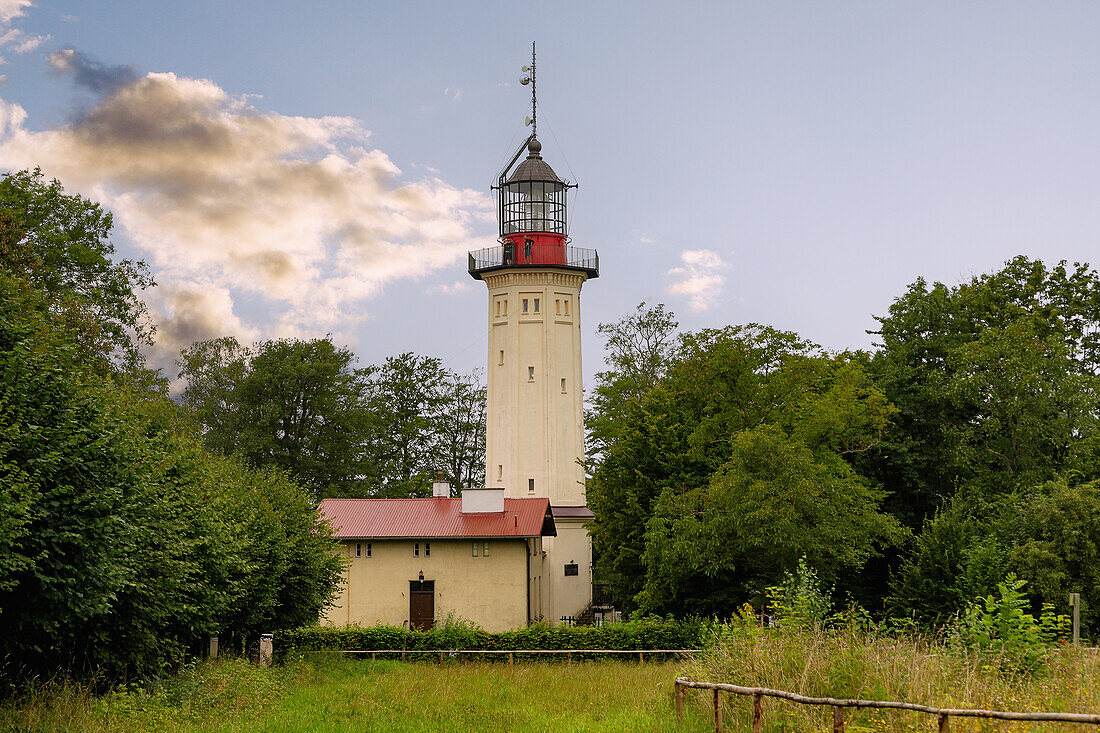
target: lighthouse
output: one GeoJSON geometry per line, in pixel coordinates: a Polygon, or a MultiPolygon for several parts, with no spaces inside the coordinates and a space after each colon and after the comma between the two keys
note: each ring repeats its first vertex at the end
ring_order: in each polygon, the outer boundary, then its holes
{"type": "Polygon", "coordinates": [[[486,284],[488,293],[488,341],[486,451],[486,487],[503,488],[508,498],[549,498],[558,535],[544,538],[544,557],[531,559],[542,564],[541,587],[534,590],[542,599],[548,622],[557,623],[563,618],[577,618],[590,606],[592,598],[591,541],[585,525],[593,517],[586,504],[584,467],[583,400],[581,358],[581,290],[585,282],[600,276],[597,251],[572,246],[569,232],[567,194],[576,185],[562,179],[542,157],[542,146],[537,136],[537,98],[535,94],[535,50],[523,81],[532,88],[531,130],[493,186],[497,198],[498,242],[494,247],[468,253],[468,274],[486,284]]]}

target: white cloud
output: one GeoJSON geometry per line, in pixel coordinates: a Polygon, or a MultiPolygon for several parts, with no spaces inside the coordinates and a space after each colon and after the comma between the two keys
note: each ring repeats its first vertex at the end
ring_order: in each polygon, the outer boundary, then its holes
{"type": "Polygon", "coordinates": [[[238,333],[258,337],[333,333],[363,318],[363,301],[379,294],[386,283],[451,266],[468,250],[490,245],[491,240],[473,235],[476,228],[493,220],[491,200],[482,192],[458,189],[433,176],[407,182],[386,154],[367,145],[369,134],[357,120],[345,117],[300,117],[257,111],[245,97],[229,95],[212,81],[158,72],[139,77],[128,67],[108,67],[68,50],[50,56],[53,67],[99,95],[97,104],[69,125],[40,131],[29,130],[22,106],[0,100],[0,167],[15,168],[41,166],[45,173],[112,209],[121,228],[157,272],[162,294],[156,304],[162,349],[175,349],[188,339],[238,333]],[[270,309],[272,322],[247,326],[234,314],[234,295],[251,293],[270,309]]]}
{"type": "Polygon", "coordinates": [[[702,312],[713,306],[721,294],[725,276],[719,273],[729,268],[718,253],[712,250],[686,250],[681,253],[682,267],[676,267],[668,270],[667,275],[671,280],[668,290],[670,294],[687,297],[690,309],[696,312],[702,312]]]}
{"type": "MultiPolygon", "coordinates": [[[[18,54],[28,53],[50,38],[50,36],[28,36],[19,29],[8,27],[14,20],[25,15],[25,10],[34,5],[30,0],[0,0],[0,49],[9,49],[18,54]]],[[[0,65],[7,62],[0,56],[0,65]]]]}
{"type": "Polygon", "coordinates": [[[450,283],[442,283],[426,289],[425,293],[432,294],[451,295],[468,292],[473,290],[473,284],[465,280],[457,280],[450,283]]]}
{"type": "Polygon", "coordinates": [[[25,10],[33,5],[32,0],[0,0],[0,24],[8,24],[14,19],[23,15],[25,10]]]}

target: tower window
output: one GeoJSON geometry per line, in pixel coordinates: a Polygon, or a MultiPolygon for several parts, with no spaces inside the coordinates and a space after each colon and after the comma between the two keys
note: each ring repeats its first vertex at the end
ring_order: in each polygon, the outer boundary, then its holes
{"type": "Polygon", "coordinates": [[[506,316],[508,315],[508,300],[504,298],[503,303],[503,315],[506,316]]]}
{"type": "Polygon", "coordinates": [[[534,381],[534,367],[529,365],[528,370],[528,377],[529,381],[534,381]]]}
{"type": "Polygon", "coordinates": [[[566,393],[566,379],[562,377],[561,382],[561,393],[564,394],[566,393]]]}
{"type": "Polygon", "coordinates": [[[535,313],[539,313],[540,311],[540,299],[535,297],[534,301],[534,305],[533,309],[535,313]]]}
{"type": "Polygon", "coordinates": [[[521,309],[523,313],[528,313],[528,299],[524,298],[526,299],[522,299],[522,307],[521,309]]]}
{"type": "Polygon", "coordinates": [[[498,481],[502,480],[503,472],[503,468],[501,464],[498,464],[498,481]]]}
{"type": "Polygon", "coordinates": [[[504,350],[500,350],[499,352],[498,365],[503,365],[504,363],[504,350]]]}
{"type": "Polygon", "coordinates": [[[534,492],[535,488],[535,479],[533,478],[529,478],[528,487],[529,492],[534,492]]]}
{"type": "Polygon", "coordinates": [[[555,314],[557,315],[561,315],[561,300],[559,299],[555,299],[555,314]]]}
{"type": "Polygon", "coordinates": [[[570,316],[570,302],[567,298],[564,302],[564,315],[568,316],[569,314],[570,316]]]}

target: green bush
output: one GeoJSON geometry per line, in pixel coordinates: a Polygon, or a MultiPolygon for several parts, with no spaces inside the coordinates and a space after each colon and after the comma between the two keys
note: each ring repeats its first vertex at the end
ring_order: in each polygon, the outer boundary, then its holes
{"type": "Polygon", "coordinates": [[[957,647],[1001,656],[1005,664],[1021,671],[1035,671],[1043,665],[1051,645],[1066,636],[1069,625],[1067,616],[1055,614],[1050,604],[1043,604],[1039,620],[1026,611],[1029,602],[1022,590],[1027,582],[1011,574],[997,586],[999,597],[992,595],[971,602],[955,624],[950,637],[957,647]]]}
{"type": "Polygon", "coordinates": [[[471,622],[451,617],[441,625],[427,631],[410,630],[392,625],[328,627],[315,626],[276,632],[274,641],[277,658],[285,659],[288,654],[313,651],[406,649],[410,651],[443,651],[457,649],[486,650],[567,650],[574,649],[617,650],[678,649],[698,648],[702,641],[704,626],[698,619],[682,621],[652,617],[597,627],[582,626],[572,627],[537,624],[521,629],[497,633],[486,632],[471,622]]]}

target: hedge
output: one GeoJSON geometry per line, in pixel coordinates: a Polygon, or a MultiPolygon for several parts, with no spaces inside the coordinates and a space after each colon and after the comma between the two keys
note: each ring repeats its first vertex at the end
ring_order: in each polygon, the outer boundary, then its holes
{"type": "Polygon", "coordinates": [[[554,627],[544,624],[537,624],[526,628],[497,633],[490,633],[467,621],[449,621],[428,631],[411,630],[391,625],[327,627],[315,626],[276,632],[274,639],[275,653],[279,659],[292,652],[335,650],[377,650],[442,651],[458,649],[479,650],[558,650],[579,649],[608,650],[668,650],[697,648],[702,644],[705,625],[699,620],[681,621],[648,617],[642,619],[599,626],[554,627]]]}

